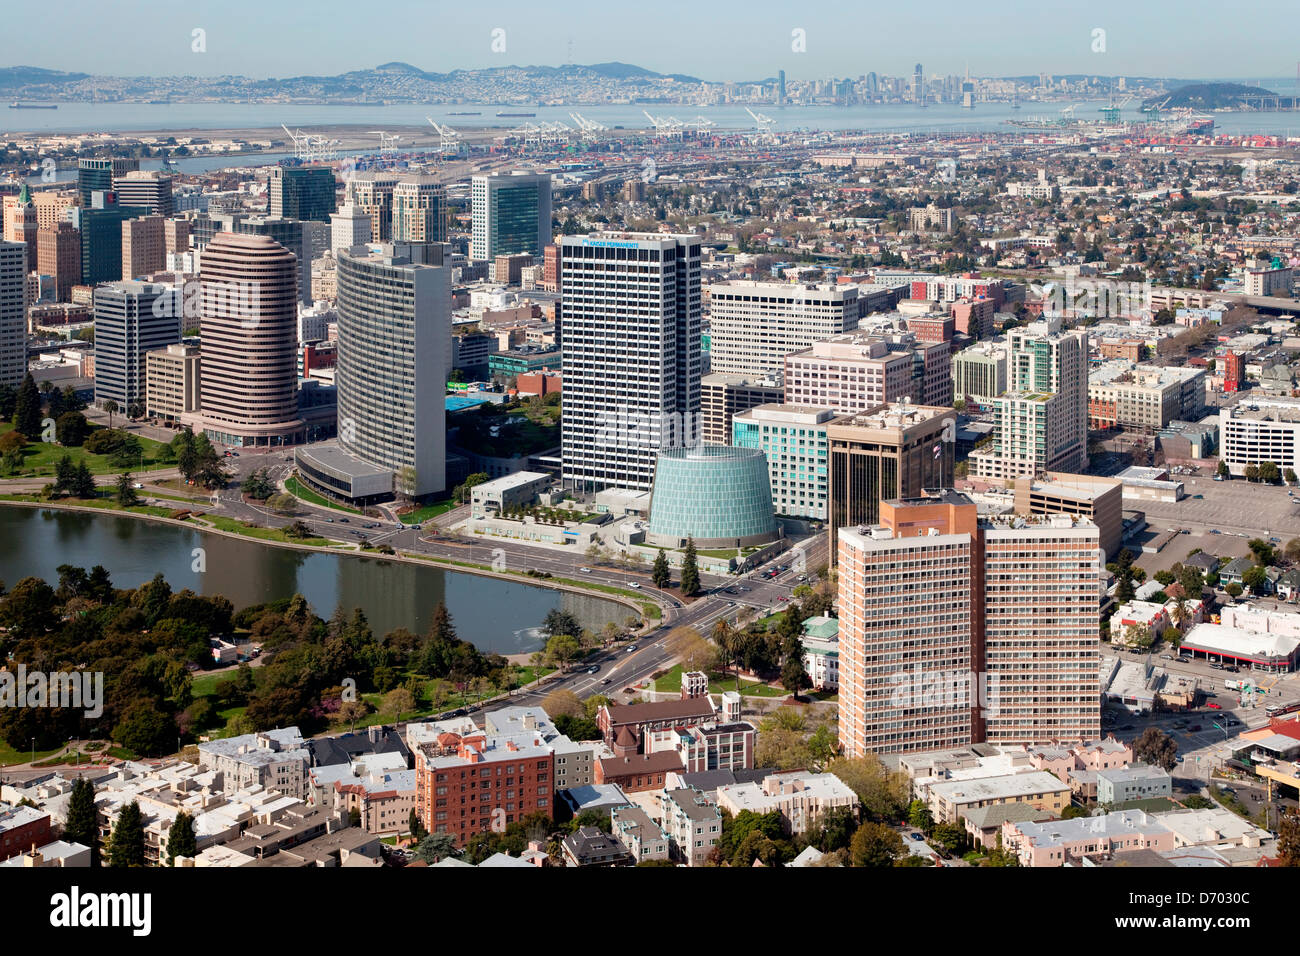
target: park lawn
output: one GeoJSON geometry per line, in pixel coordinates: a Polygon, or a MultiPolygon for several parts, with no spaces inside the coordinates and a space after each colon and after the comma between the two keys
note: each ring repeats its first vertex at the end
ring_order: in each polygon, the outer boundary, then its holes
{"type": "Polygon", "coordinates": [[[459,505],[451,499],[423,506],[407,514],[398,515],[405,524],[423,523],[428,520],[436,518],[452,510],[459,505]]]}
{"type": "Polygon", "coordinates": [[[331,501],[307,487],[295,477],[290,476],[285,482],[285,488],[287,492],[296,497],[311,504],[355,515],[360,515],[364,512],[331,501]]]}
{"type": "MultiPolygon", "coordinates": [[[[26,763],[32,760],[33,754],[30,749],[17,749],[10,746],[7,741],[0,740],[0,767],[26,763]]],[[[62,745],[50,750],[37,750],[34,755],[37,761],[45,760],[62,749],[62,745]]]]}
{"type": "Polygon", "coordinates": [[[46,768],[67,765],[73,765],[92,762],[99,755],[89,754],[77,750],[74,754],[64,754],[56,758],[37,762],[32,766],[40,768],[46,768]]]}
{"type": "Polygon", "coordinates": [[[108,756],[122,760],[128,760],[133,761],[139,759],[137,754],[130,749],[119,746],[115,746],[109,748],[106,752],[108,756]]]}
{"type": "MultiPolygon", "coordinates": [[[[742,679],[740,683],[740,692],[742,696],[766,697],[788,697],[788,692],[782,689],[774,688],[760,681],[746,681],[742,679]]],[[[673,692],[680,691],[683,671],[683,665],[679,663],[657,680],[655,688],[657,692],[673,692]]],[[[718,694],[736,689],[736,680],[733,674],[723,678],[718,673],[710,673],[709,693],[718,694]]]]}
{"type": "Polygon", "coordinates": [[[204,516],[204,520],[210,521],[214,527],[220,530],[260,539],[300,544],[316,547],[332,547],[335,543],[327,539],[316,537],[298,538],[290,537],[280,528],[268,528],[253,526],[232,518],[208,514],[204,516]]]}
{"type": "MultiPolygon", "coordinates": [[[[157,452],[165,446],[160,442],[135,434],[141,445],[143,454],[143,468],[138,461],[132,462],[128,469],[109,464],[109,456],[90,454],[80,447],[65,447],[52,442],[33,441],[23,448],[24,466],[8,478],[53,476],[56,462],[66,454],[70,457],[74,466],[84,462],[93,474],[117,474],[126,471],[136,472],[175,467],[175,461],[162,462],[158,460],[157,452]]],[[[13,430],[13,423],[0,423],[0,436],[13,430]]]]}

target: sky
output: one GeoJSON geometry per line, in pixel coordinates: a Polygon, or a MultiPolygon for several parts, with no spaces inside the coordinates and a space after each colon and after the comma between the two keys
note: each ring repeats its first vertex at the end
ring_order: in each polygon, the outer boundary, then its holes
{"type": "Polygon", "coordinates": [[[336,74],[399,60],[433,72],[510,65],[551,65],[621,61],[664,73],[682,73],[714,81],[763,79],[784,68],[789,79],[910,74],[919,61],[927,74],[1019,75],[1044,72],[1196,78],[1295,79],[1299,52],[1291,29],[1297,0],[1256,0],[1247,11],[1216,0],[1089,0],[909,0],[888,4],[873,0],[634,0],[545,0],[472,3],[437,0],[148,0],[45,0],[27,8],[27,29],[16,33],[19,18],[11,16],[2,64],[116,75],[242,75],[259,78],[336,74]],[[41,23],[81,24],[74,29],[42,29],[41,23]],[[204,52],[195,52],[194,30],[203,30],[204,52]]]}

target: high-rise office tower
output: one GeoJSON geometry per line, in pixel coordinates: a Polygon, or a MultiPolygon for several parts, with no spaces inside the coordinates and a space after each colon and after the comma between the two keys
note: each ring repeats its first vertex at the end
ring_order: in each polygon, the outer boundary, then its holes
{"type": "Polygon", "coordinates": [[[114,179],[112,188],[118,195],[119,201],[124,205],[145,207],[152,214],[168,217],[174,213],[174,205],[172,193],[172,178],[158,171],[146,171],[134,170],[114,179]]]}
{"type": "Polygon", "coordinates": [[[1084,518],[1065,515],[979,518],[974,501],[950,490],[927,495],[881,503],[881,521],[871,526],[842,528],[838,531],[840,640],[840,739],[847,755],[917,752],[987,742],[1028,745],[1093,739],[1101,730],[1098,668],[1101,553],[1096,526],[1084,518]]]}
{"type": "Polygon", "coordinates": [[[204,247],[201,262],[201,332],[203,347],[201,394],[203,427],[210,437],[230,445],[276,445],[299,441],[305,426],[298,413],[297,378],[297,261],[293,253],[265,235],[221,233],[204,247]]]}
{"type": "Polygon", "coordinates": [[[24,243],[26,253],[26,270],[30,272],[35,270],[37,263],[37,243],[38,221],[37,212],[25,181],[20,188],[17,204],[13,208],[12,240],[24,243]]]}
{"type": "Polygon", "coordinates": [[[787,355],[812,347],[816,342],[856,329],[859,321],[858,290],[856,286],[775,283],[740,280],[709,285],[711,373],[760,376],[782,371],[787,355]]]}
{"type": "Polygon", "coordinates": [[[914,67],[913,82],[913,96],[914,102],[921,103],[925,102],[924,78],[922,64],[918,63],[914,67]]]}
{"type": "Polygon", "coordinates": [[[545,246],[552,241],[551,177],[547,174],[516,170],[509,173],[492,173],[472,176],[473,231],[471,258],[477,260],[489,260],[503,254],[528,253],[539,259],[543,256],[545,246]]]}
{"type": "Polygon", "coordinates": [[[337,366],[339,447],[361,461],[391,471],[394,491],[420,497],[446,489],[445,387],[451,359],[451,268],[412,262],[400,245],[382,247],[380,253],[354,256],[343,250],[338,257],[338,362],[337,366]]]}
{"type": "Polygon", "coordinates": [[[100,284],[94,291],[95,369],[94,402],[99,408],[111,399],[124,411],[136,403],[144,403],[146,388],[146,352],[180,342],[182,332],[182,308],[178,290],[160,284],[130,281],[100,284]]]}
{"type": "Polygon", "coordinates": [[[786,75],[784,70],[780,70],[778,74],[778,80],[777,101],[779,105],[784,105],[786,100],[786,75]]]}
{"type": "Polygon", "coordinates": [[[990,446],[970,453],[972,476],[1005,482],[1020,475],[1038,475],[1049,470],[1083,474],[1087,467],[1088,349],[1086,332],[1061,332],[1059,318],[1012,330],[1007,336],[1007,392],[994,402],[995,420],[994,440],[990,446]]]}
{"type": "Polygon", "coordinates": [[[190,248],[190,239],[193,223],[187,219],[167,219],[164,223],[164,242],[166,254],[174,254],[187,252],[190,248]]]}
{"type": "Polygon", "coordinates": [[[82,282],[87,285],[96,285],[102,282],[117,281],[122,278],[122,222],[145,215],[145,208],[120,205],[114,192],[95,191],[88,207],[76,207],[71,210],[72,221],[81,233],[82,282]]]}
{"type": "Polygon", "coordinates": [[[16,388],[20,385],[26,373],[26,249],[23,243],[0,240],[0,384],[16,388]]]}
{"type": "Polygon", "coordinates": [[[368,243],[372,240],[372,223],[370,214],[357,206],[345,205],[331,216],[331,250],[337,258],[338,253],[356,246],[368,243]]]}
{"type": "Polygon", "coordinates": [[[130,280],[164,270],[166,266],[166,246],[165,219],[158,215],[150,215],[122,222],[122,260],[121,275],[124,280],[130,280]]]}
{"type": "Polygon", "coordinates": [[[274,217],[323,222],[328,222],[331,214],[336,210],[336,182],[333,169],[328,166],[305,165],[293,167],[276,166],[271,169],[268,186],[269,215],[274,217]]]}
{"type": "Polygon", "coordinates": [[[79,231],[69,222],[58,222],[53,227],[39,229],[37,237],[37,271],[54,277],[56,302],[70,302],[72,286],[81,284],[81,239],[79,231]]]}
{"type": "Polygon", "coordinates": [[[427,175],[408,175],[402,177],[394,187],[392,201],[392,241],[409,243],[446,242],[447,220],[446,189],[435,177],[427,175]]]}
{"type": "Polygon", "coordinates": [[[883,405],[867,413],[837,417],[826,425],[829,461],[828,512],[832,562],[835,556],[835,532],[842,527],[874,524],[880,520],[880,501],[919,496],[924,490],[949,487],[953,479],[956,412],[950,408],[913,405],[909,402],[883,405]]]}
{"type": "Polygon", "coordinates": [[[345,196],[346,203],[364,211],[371,219],[371,241],[379,242],[392,240],[392,203],[394,190],[399,178],[396,173],[376,171],[357,172],[347,180],[345,196]]]}
{"type": "Polygon", "coordinates": [[[562,351],[566,410],[562,420],[562,478],[569,486],[584,490],[610,486],[650,491],[658,450],[697,442],[701,373],[700,241],[697,237],[607,233],[559,239],[564,333],[562,351]]]}
{"type": "Polygon", "coordinates": [[[951,350],[949,342],[923,342],[910,332],[882,337],[851,333],[816,342],[810,348],[789,354],[785,360],[784,377],[787,403],[831,407],[844,415],[868,411],[880,404],[908,399],[922,405],[947,405],[952,399],[951,350]]]}
{"type": "Polygon", "coordinates": [[[139,171],[139,159],[132,157],[113,157],[111,158],[81,158],[78,162],[78,178],[77,182],[82,208],[88,208],[92,206],[93,193],[98,191],[109,192],[113,191],[113,181],[117,178],[124,178],[128,172],[139,171]]]}

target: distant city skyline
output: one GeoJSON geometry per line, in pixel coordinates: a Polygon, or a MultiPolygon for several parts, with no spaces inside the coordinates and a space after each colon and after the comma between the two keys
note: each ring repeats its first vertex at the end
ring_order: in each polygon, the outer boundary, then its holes
{"type": "Polygon", "coordinates": [[[1246,17],[1224,16],[1221,4],[1200,0],[1177,4],[1163,0],[1141,5],[1105,0],[1081,9],[1049,9],[1025,0],[1006,0],[991,7],[946,0],[895,9],[847,8],[830,0],[813,0],[794,9],[773,0],[759,0],[735,7],[664,0],[650,17],[637,17],[634,31],[596,0],[577,0],[561,9],[509,1],[492,8],[446,8],[420,0],[396,0],[363,13],[370,27],[401,23],[401,29],[349,29],[359,7],[341,0],[321,0],[307,8],[233,1],[218,5],[203,1],[190,8],[144,0],[131,18],[102,17],[102,4],[83,0],[53,0],[41,8],[42,21],[96,24],[94,31],[27,30],[8,56],[12,65],[116,76],[237,75],[260,78],[339,74],[400,60],[432,73],[520,65],[553,66],[621,61],[661,73],[680,73],[715,82],[760,80],[785,69],[788,81],[857,76],[869,72],[908,76],[919,61],[928,75],[970,73],[975,76],[1010,76],[1036,73],[1276,80],[1294,77],[1297,55],[1284,30],[1260,29],[1261,24],[1286,22],[1294,8],[1281,0],[1264,0],[1246,17]]]}

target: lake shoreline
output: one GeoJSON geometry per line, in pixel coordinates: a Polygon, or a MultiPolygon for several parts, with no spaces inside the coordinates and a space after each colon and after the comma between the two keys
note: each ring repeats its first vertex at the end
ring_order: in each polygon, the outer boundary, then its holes
{"type": "Polygon", "coordinates": [[[490,568],[437,557],[421,557],[399,552],[391,555],[327,546],[318,546],[254,537],[199,524],[203,519],[184,520],[115,509],[108,509],[58,502],[39,502],[2,500],[0,506],[16,506],[36,510],[47,509],[101,516],[105,515],[138,519],[220,536],[244,542],[316,554],[365,558],[396,562],[453,573],[458,572],[520,584],[544,590],[567,592],[605,600],[624,606],[639,618],[646,619],[643,610],[632,598],[544,578],[534,578],[518,573],[494,571],[490,568]]]}

